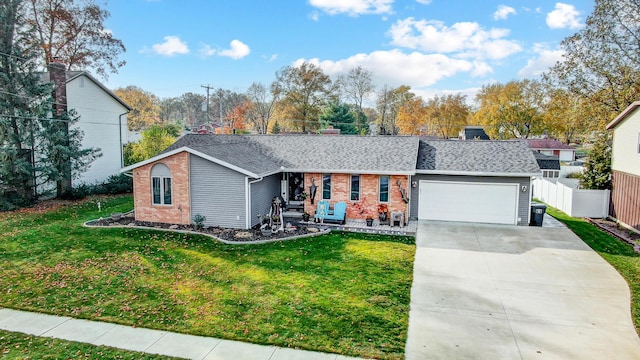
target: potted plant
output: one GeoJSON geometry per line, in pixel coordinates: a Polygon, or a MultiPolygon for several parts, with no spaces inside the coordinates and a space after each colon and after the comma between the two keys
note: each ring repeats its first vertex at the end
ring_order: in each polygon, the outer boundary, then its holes
{"type": "Polygon", "coordinates": [[[269,237],[272,235],[272,230],[269,226],[268,224],[262,224],[260,228],[260,229],[262,236],[269,237]]]}
{"type": "Polygon", "coordinates": [[[379,220],[382,221],[386,221],[388,217],[388,208],[387,204],[379,204],[378,206],[379,220]]]}
{"type": "Polygon", "coordinates": [[[310,218],[310,214],[308,212],[304,212],[302,217],[303,219],[303,221],[308,222],[310,218]]]}
{"type": "Polygon", "coordinates": [[[366,220],[366,225],[370,227],[373,225],[373,220],[375,219],[369,215],[367,215],[366,220]]]}

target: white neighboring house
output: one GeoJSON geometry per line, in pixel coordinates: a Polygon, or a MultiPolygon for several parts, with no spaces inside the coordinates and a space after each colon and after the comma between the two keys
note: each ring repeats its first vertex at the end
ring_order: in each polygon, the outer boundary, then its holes
{"type": "Polygon", "coordinates": [[[575,160],[575,148],[556,140],[552,139],[527,139],[529,145],[531,149],[545,155],[553,155],[558,156],[560,161],[570,162],[575,160]]]}
{"type": "MultiPolygon", "coordinates": [[[[102,155],[94,160],[89,167],[79,178],[73,179],[72,184],[76,186],[83,183],[90,184],[102,183],[111,175],[118,174],[123,166],[123,152],[122,145],[128,142],[127,119],[127,114],[132,108],[86,71],[65,71],[66,100],[67,108],[76,112],[80,119],[74,125],[83,132],[82,148],[99,148],[102,155]]],[[[55,103],[65,103],[64,95],[55,90],[55,103]]],[[[44,73],[41,77],[43,81],[54,81],[54,76],[50,73],[44,73]]],[[[49,70],[56,71],[53,67],[49,70]]],[[[55,86],[60,87],[61,83],[55,86]]]]}

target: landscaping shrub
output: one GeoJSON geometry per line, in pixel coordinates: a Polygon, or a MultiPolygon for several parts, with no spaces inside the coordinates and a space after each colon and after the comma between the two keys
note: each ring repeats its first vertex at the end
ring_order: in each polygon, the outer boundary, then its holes
{"type": "Polygon", "coordinates": [[[130,193],[133,191],[133,180],[131,177],[124,174],[110,175],[105,182],[101,184],[90,185],[86,184],[81,184],[75,187],[61,196],[61,198],[69,200],[75,200],[84,198],[91,195],[103,195],[107,194],[110,195],[130,193]]]}

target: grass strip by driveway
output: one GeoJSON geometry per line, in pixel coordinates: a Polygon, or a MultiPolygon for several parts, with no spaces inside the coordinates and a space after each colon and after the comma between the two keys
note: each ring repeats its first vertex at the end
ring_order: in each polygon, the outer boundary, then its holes
{"type": "Polygon", "coordinates": [[[586,221],[582,219],[571,217],[557,209],[547,206],[547,212],[552,216],[562,222],[608,262],[626,279],[631,291],[631,310],[636,332],[640,333],[640,255],[636,253],[630,245],[623,242],[586,221]]]}
{"type": "Polygon", "coordinates": [[[9,359],[112,359],[135,360],[168,360],[177,358],[156,355],[144,354],[102,346],[96,346],[82,343],[29,335],[20,333],[10,332],[0,330],[0,358],[8,360],[9,359]]]}
{"type": "Polygon", "coordinates": [[[99,212],[94,200],[41,213],[19,212],[0,214],[0,306],[207,336],[374,358],[402,358],[407,332],[409,301],[415,247],[413,238],[336,232],[318,237],[258,245],[225,245],[203,236],[124,228],[86,228],[81,226],[83,221],[131,209],[131,196],[100,198],[103,212],[99,212]]]}

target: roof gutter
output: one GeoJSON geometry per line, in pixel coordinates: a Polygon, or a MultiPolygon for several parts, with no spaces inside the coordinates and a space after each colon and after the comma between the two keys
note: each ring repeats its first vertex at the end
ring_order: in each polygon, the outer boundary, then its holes
{"type": "Polygon", "coordinates": [[[248,181],[248,177],[245,178],[246,184],[245,190],[246,192],[246,202],[245,207],[246,207],[245,211],[246,215],[245,220],[245,228],[250,230],[251,226],[251,215],[250,211],[251,207],[251,185],[255,183],[260,182],[264,179],[264,177],[260,177],[257,179],[252,181],[248,181]]]}
{"type": "Polygon", "coordinates": [[[472,176],[482,176],[505,177],[526,177],[541,176],[543,172],[535,173],[519,173],[497,172],[492,172],[470,171],[454,171],[432,170],[417,170],[416,174],[444,175],[472,176]]]}
{"type": "Polygon", "coordinates": [[[120,152],[121,168],[124,167],[124,157],[123,150],[122,131],[122,116],[126,115],[130,112],[128,111],[126,111],[126,112],[119,115],[119,134],[120,152]]]}

